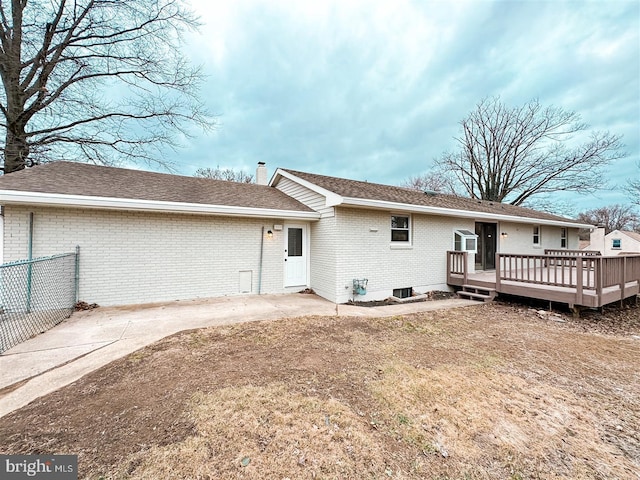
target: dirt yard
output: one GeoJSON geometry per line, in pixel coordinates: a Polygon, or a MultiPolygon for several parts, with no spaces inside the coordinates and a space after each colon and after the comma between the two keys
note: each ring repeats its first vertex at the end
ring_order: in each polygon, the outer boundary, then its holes
{"type": "Polygon", "coordinates": [[[60,390],[0,419],[0,453],[79,454],[80,478],[113,479],[640,479],[640,307],[585,313],[580,320],[565,314],[552,314],[522,305],[496,303],[414,315],[377,319],[309,317],[189,331],[168,338],[109,365],[60,390]]]}

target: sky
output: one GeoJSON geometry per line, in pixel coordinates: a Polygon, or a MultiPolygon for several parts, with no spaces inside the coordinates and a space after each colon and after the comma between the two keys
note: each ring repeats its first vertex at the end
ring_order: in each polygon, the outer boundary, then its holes
{"type": "MultiPolygon", "coordinates": [[[[216,115],[217,125],[213,132],[195,136],[176,158],[179,174],[192,175],[198,167],[229,168],[254,173],[258,161],[266,162],[270,176],[278,167],[393,185],[426,172],[443,152],[455,150],[461,122],[484,96],[499,96],[506,105],[518,106],[537,98],[540,103],[578,112],[591,129],[622,135],[627,157],[611,165],[602,183],[614,187],[639,174],[635,164],[640,161],[640,1],[538,1],[298,0],[191,0],[191,6],[203,22],[199,32],[189,34],[184,52],[207,76],[202,93],[209,111],[216,115]]],[[[565,194],[555,198],[577,212],[630,200],[620,189],[600,189],[596,195],[565,194]]]]}

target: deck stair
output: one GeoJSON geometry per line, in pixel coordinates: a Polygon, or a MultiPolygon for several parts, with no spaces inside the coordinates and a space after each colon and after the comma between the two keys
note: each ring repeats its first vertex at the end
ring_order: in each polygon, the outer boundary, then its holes
{"type": "Polygon", "coordinates": [[[462,286],[462,290],[458,291],[457,293],[459,297],[467,297],[471,299],[487,302],[491,302],[496,296],[496,289],[487,287],[466,284],[462,286]]]}

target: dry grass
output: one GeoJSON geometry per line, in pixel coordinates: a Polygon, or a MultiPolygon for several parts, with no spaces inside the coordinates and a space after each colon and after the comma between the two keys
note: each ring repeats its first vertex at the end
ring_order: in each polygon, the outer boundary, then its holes
{"type": "MultiPolygon", "coordinates": [[[[639,331],[602,334],[569,317],[544,319],[529,309],[503,305],[481,305],[469,308],[383,319],[313,318],[246,324],[181,333],[144,349],[0,420],[0,451],[16,453],[79,453],[81,478],[104,479],[385,479],[639,479],[640,466],[640,377],[637,366],[640,350],[639,331]]],[[[640,309],[626,311],[626,315],[640,315],[640,309]]]]}

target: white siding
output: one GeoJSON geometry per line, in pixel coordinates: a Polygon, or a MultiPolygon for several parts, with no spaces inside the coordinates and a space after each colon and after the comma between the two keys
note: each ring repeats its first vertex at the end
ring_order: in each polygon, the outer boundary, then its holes
{"type": "Polygon", "coordinates": [[[623,253],[640,253],[640,242],[629,236],[617,230],[615,230],[604,236],[604,243],[602,251],[603,255],[608,256],[614,256],[623,253]],[[612,248],[613,244],[613,239],[620,239],[620,248],[614,249],[612,248]]]}
{"type": "Polygon", "coordinates": [[[314,210],[321,211],[326,208],[326,197],[315,192],[287,178],[283,177],[277,183],[276,188],[314,210]]]}
{"type": "MultiPolygon", "coordinates": [[[[245,219],[225,217],[56,208],[5,206],[4,227],[4,262],[27,258],[29,212],[34,212],[33,253],[34,257],[73,251],[76,245],[80,245],[80,299],[106,306],[240,294],[240,271],[251,271],[252,293],[257,293],[260,274],[260,246],[262,227],[273,230],[274,223],[283,224],[281,219],[245,219]]],[[[283,231],[274,231],[273,239],[265,236],[261,280],[263,293],[278,293],[286,291],[283,287],[283,231]]]]}

